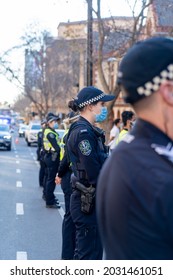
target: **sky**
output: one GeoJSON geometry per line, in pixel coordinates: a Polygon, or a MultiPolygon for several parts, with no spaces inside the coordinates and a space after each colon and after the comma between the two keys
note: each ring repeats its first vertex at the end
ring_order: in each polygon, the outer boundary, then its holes
{"type": "MultiPolygon", "coordinates": [[[[6,0],[1,2],[0,30],[0,55],[6,50],[14,46],[19,44],[19,38],[23,35],[25,30],[27,26],[33,22],[38,22],[40,26],[49,31],[50,31],[53,36],[57,37],[57,27],[60,22],[74,21],[83,20],[87,19],[87,6],[85,0],[14,0],[6,0]]],[[[127,4],[126,0],[101,0],[101,15],[105,17],[110,15],[117,16],[130,16],[131,14],[130,10],[127,4]]],[[[19,89],[5,78],[0,75],[0,103],[6,101],[11,104],[13,103],[16,98],[20,93],[19,89]]],[[[11,60],[13,64],[17,64],[18,60],[13,57],[12,56],[11,60]]],[[[97,0],[93,0],[93,7],[96,7],[97,0]]],[[[128,0],[133,4],[134,0],[128,0]]]]}

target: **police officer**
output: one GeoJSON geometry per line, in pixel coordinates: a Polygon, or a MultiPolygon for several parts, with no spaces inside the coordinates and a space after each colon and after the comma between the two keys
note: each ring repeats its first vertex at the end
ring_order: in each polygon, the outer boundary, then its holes
{"type": "Polygon", "coordinates": [[[60,147],[58,141],[58,135],[54,129],[54,127],[59,117],[51,113],[52,114],[49,113],[46,119],[47,123],[47,125],[44,131],[43,139],[43,143],[45,154],[44,159],[47,169],[47,177],[45,195],[46,203],[46,207],[55,209],[60,208],[60,205],[58,204],[54,194],[55,186],[55,177],[59,167],[60,157],[60,147]]]}
{"type": "Polygon", "coordinates": [[[65,208],[65,212],[62,225],[62,249],[61,258],[65,260],[69,260],[74,258],[75,242],[75,226],[71,216],[70,209],[70,198],[72,193],[71,178],[72,171],[71,166],[71,164],[68,158],[66,148],[66,140],[68,135],[69,127],[69,126],[79,118],[78,114],[73,113],[75,112],[70,112],[67,118],[63,120],[64,126],[65,124],[66,130],[65,134],[63,137],[64,151],[64,155],[60,163],[59,169],[55,180],[56,184],[60,184],[64,194],[65,208]]]}
{"type": "Polygon", "coordinates": [[[36,150],[37,154],[37,160],[38,160],[40,164],[39,175],[39,186],[42,187],[44,186],[45,174],[45,169],[44,156],[43,139],[43,132],[46,125],[46,119],[43,119],[41,122],[42,129],[38,132],[37,137],[37,152],[36,150]]]}
{"type": "Polygon", "coordinates": [[[71,125],[68,135],[67,144],[67,150],[74,174],[72,178],[73,190],[71,197],[71,202],[70,209],[73,221],[76,227],[76,246],[74,259],[83,259],[87,260],[91,259],[95,260],[98,259],[102,259],[102,248],[98,231],[96,218],[95,205],[95,190],[99,173],[107,157],[107,151],[103,143],[104,136],[102,131],[93,126],[95,122],[100,122],[105,120],[107,116],[107,107],[104,106],[104,102],[110,101],[114,99],[114,96],[104,94],[101,90],[91,86],[83,88],[78,94],[77,98],[69,102],[69,106],[74,112],[79,110],[80,114],[79,120],[71,125]]]}
{"type": "Polygon", "coordinates": [[[98,181],[97,204],[97,209],[100,231],[107,259],[130,260],[173,260],[173,209],[172,205],[173,199],[173,94],[173,43],[172,39],[162,37],[155,37],[136,43],[127,53],[120,64],[118,76],[118,82],[121,86],[125,101],[131,104],[137,116],[136,123],[130,134],[121,141],[103,167],[98,181]]]}

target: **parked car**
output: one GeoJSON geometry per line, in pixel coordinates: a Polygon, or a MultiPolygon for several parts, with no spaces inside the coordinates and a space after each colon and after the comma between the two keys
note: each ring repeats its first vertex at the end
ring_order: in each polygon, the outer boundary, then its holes
{"type": "Polygon", "coordinates": [[[28,146],[30,146],[32,144],[37,144],[38,138],[37,140],[37,135],[38,133],[41,129],[41,123],[39,123],[33,122],[29,124],[28,127],[25,132],[25,139],[26,141],[28,146]]]}
{"type": "Polygon", "coordinates": [[[19,137],[24,137],[25,135],[25,131],[27,130],[28,126],[24,124],[19,124],[19,126],[18,133],[19,137]]]}
{"type": "Polygon", "coordinates": [[[0,147],[4,147],[8,150],[9,150],[10,152],[11,148],[12,139],[11,141],[12,136],[11,138],[10,128],[8,124],[0,124],[0,147]]]}

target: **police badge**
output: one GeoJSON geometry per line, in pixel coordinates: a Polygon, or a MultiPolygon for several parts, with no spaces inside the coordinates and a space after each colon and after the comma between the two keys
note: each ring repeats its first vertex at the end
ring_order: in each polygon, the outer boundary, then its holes
{"type": "Polygon", "coordinates": [[[78,145],[80,150],[83,155],[88,156],[89,156],[92,150],[90,143],[88,140],[83,140],[78,144],[80,145],[78,145]]]}

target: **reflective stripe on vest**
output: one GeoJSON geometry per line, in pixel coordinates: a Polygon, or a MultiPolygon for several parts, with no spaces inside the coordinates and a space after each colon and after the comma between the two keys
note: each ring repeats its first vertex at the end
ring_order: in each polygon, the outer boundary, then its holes
{"type": "Polygon", "coordinates": [[[51,133],[55,135],[57,143],[58,143],[58,134],[50,129],[48,128],[47,127],[44,131],[43,142],[44,149],[47,151],[55,151],[55,150],[52,145],[49,141],[47,137],[48,134],[51,133]]]}

